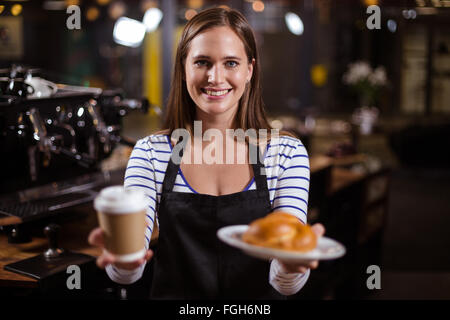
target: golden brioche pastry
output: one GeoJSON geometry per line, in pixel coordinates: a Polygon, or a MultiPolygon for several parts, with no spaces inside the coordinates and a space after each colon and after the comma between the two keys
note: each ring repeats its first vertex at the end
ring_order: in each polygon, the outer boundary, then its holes
{"type": "Polygon", "coordinates": [[[301,252],[305,252],[313,250],[317,244],[317,236],[309,225],[305,225],[297,218],[291,214],[283,212],[277,211],[266,216],[266,217],[255,220],[250,224],[248,229],[242,236],[242,240],[250,244],[264,247],[301,252]]]}

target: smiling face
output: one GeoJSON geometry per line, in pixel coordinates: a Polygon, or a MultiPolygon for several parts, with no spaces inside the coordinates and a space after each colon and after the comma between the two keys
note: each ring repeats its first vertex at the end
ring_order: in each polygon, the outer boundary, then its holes
{"type": "Polygon", "coordinates": [[[225,115],[234,116],[239,105],[239,101],[245,91],[246,83],[251,79],[253,68],[253,64],[249,63],[242,40],[235,34],[231,28],[225,26],[211,28],[199,34],[191,41],[190,46],[185,63],[185,78],[188,92],[196,105],[196,110],[197,116],[202,115],[225,115]]]}

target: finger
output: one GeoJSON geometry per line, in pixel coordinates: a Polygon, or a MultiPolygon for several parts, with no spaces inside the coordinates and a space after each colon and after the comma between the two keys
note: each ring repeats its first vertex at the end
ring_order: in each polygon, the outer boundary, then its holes
{"type": "Polygon", "coordinates": [[[284,268],[287,273],[295,273],[297,272],[297,268],[295,267],[289,266],[285,266],[285,268],[284,268]]]}
{"type": "Polygon", "coordinates": [[[282,268],[286,273],[298,273],[299,267],[298,265],[294,265],[282,263],[281,262],[282,268]]]}
{"type": "Polygon", "coordinates": [[[99,227],[91,231],[91,232],[88,237],[88,243],[95,246],[99,247],[103,247],[104,245],[104,237],[103,230],[99,227]]]}
{"type": "Polygon", "coordinates": [[[299,267],[298,270],[299,273],[306,273],[308,269],[307,267],[299,267]]]}
{"type": "Polygon", "coordinates": [[[317,269],[319,265],[319,262],[316,260],[315,260],[300,266],[298,267],[303,267],[311,269],[317,269]]]}
{"type": "Polygon", "coordinates": [[[318,262],[317,260],[312,262],[311,262],[309,267],[312,269],[317,269],[318,267],[318,262]]]}
{"type": "Polygon", "coordinates": [[[318,223],[315,224],[311,226],[311,227],[314,233],[319,237],[323,236],[325,233],[325,228],[322,224],[318,223]]]}
{"type": "Polygon", "coordinates": [[[289,265],[287,265],[283,264],[284,271],[288,273],[306,273],[309,268],[308,266],[289,265]]]}
{"type": "Polygon", "coordinates": [[[147,262],[148,261],[153,257],[153,251],[151,250],[147,250],[146,254],[144,258],[147,262]]]}
{"type": "Polygon", "coordinates": [[[290,265],[288,264],[286,264],[280,261],[279,263],[282,271],[286,273],[292,273],[292,269],[290,265]]]}
{"type": "Polygon", "coordinates": [[[104,253],[98,257],[96,261],[97,266],[102,269],[104,269],[106,266],[115,262],[114,256],[111,255],[106,253],[104,253]]]}

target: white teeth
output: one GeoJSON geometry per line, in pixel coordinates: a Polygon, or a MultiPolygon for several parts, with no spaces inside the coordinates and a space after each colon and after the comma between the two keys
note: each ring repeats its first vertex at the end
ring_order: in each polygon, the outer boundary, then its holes
{"type": "Polygon", "coordinates": [[[208,95],[215,96],[220,96],[225,94],[229,91],[227,90],[217,91],[213,91],[205,90],[208,95]]]}

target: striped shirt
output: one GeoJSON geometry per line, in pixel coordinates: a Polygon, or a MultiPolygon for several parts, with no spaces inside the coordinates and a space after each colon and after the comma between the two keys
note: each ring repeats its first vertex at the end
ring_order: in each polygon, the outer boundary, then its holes
{"type": "MultiPolygon", "coordinates": [[[[275,140],[271,140],[265,149],[263,157],[272,211],[281,210],[292,214],[299,218],[303,223],[307,223],[307,214],[309,183],[310,175],[308,154],[300,140],[286,136],[282,136],[275,140]]],[[[155,223],[158,225],[157,212],[162,190],[162,185],[167,167],[173,148],[168,135],[158,134],[160,135],[151,135],[138,141],[131,154],[126,171],[124,184],[125,188],[136,188],[144,191],[150,200],[150,204],[147,211],[147,218],[148,226],[145,237],[148,248],[155,223]]],[[[289,295],[298,292],[306,282],[310,271],[304,274],[286,273],[277,260],[272,260],[269,277],[269,281],[274,288],[282,294],[289,295]]],[[[134,282],[142,276],[144,266],[132,271],[122,270],[109,265],[106,270],[111,279],[116,282],[125,284],[134,282]]],[[[197,193],[186,180],[180,168],[172,191],[177,192],[197,193]]],[[[255,184],[254,177],[244,190],[256,190],[255,184]]]]}

